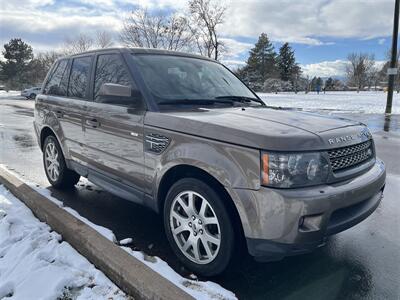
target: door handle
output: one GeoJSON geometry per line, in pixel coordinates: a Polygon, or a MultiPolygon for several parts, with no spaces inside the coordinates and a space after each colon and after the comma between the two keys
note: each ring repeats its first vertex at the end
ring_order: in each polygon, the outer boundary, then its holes
{"type": "Polygon", "coordinates": [[[55,111],[55,114],[57,118],[62,118],[63,116],[63,112],[59,110],[55,111]]]}
{"type": "Polygon", "coordinates": [[[91,120],[86,120],[86,125],[87,125],[93,128],[97,128],[100,124],[97,120],[98,119],[89,119],[91,120]]]}

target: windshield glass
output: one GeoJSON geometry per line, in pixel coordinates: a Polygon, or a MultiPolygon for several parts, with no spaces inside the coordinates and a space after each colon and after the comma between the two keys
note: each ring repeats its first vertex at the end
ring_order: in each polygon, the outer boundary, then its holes
{"type": "Polygon", "coordinates": [[[169,104],[175,101],[187,101],[184,103],[205,103],[204,100],[213,100],[223,97],[227,103],[230,96],[252,99],[257,99],[254,95],[245,85],[223,66],[215,62],[195,58],[167,55],[137,54],[133,56],[138,66],[146,85],[153,95],[158,104],[169,104]]]}

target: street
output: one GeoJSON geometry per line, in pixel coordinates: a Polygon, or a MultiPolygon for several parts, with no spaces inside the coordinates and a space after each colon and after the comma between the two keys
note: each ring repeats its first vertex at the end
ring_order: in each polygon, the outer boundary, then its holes
{"type": "MultiPolygon", "coordinates": [[[[389,119],[377,114],[356,114],[346,113],[339,116],[359,120],[369,125],[374,137],[378,155],[386,163],[388,174],[385,195],[382,203],[374,214],[357,226],[330,238],[326,246],[310,254],[287,258],[279,262],[267,263],[255,263],[251,257],[246,256],[239,262],[237,267],[226,274],[211,279],[234,293],[240,299],[400,299],[400,209],[398,196],[400,192],[400,115],[394,115],[389,119]]],[[[126,238],[133,238],[132,248],[143,251],[150,255],[160,257],[179,273],[186,276],[190,274],[182,267],[174,256],[168,245],[160,217],[150,210],[112,195],[91,184],[80,182],[74,190],[66,192],[57,191],[49,187],[52,195],[94,223],[108,228],[114,232],[118,240],[126,238]]],[[[32,124],[33,120],[33,101],[17,97],[0,99],[0,163],[41,186],[49,186],[44,173],[42,162],[42,154],[37,144],[32,124]]]]}

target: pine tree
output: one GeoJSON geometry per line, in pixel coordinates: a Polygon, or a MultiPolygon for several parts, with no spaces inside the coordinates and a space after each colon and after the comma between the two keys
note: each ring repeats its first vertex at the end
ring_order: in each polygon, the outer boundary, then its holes
{"type": "Polygon", "coordinates": [[[26,81],[24,77],[26,71],[29,63],[33,58],[33,51],[31,46],[24,42],[19,38],[14,38],[16,39],[11,39],[8,43],[4,45],[4,50],[2,53],[6,61],[0,62],[2,71],[1,73],[2,77],[11,82],[16,86],[26,81]]]}
{"type": "Polygon", "coordinates": [[[320,76],[319,78],[318,76],[316,83],[316,88],[320,90],[321,90],[321,89],[323,85],[323,81],[320,76]]]}
{"type": "Polygon", "coordinates": [[[258,72],[261,77],[263,83],[267,78],[267,76],[275,75],[276,71],[276,53],[272,44],[269,40],[267,35],[264,33],[262,33],[259,38],[254,48],[250,50],[250,55],[247,63],[250,69],[250,70],[254,70],[258,72]]]}
{"type": "Polygon", "coordinates": [[[280,48],[279,51],[279,55],[277,60],[278,62],[278,66],[281,80],[285,81],[289,81],[289,79],[292,83],[299,74],[300,76],[300,68],[296,62],[294,54],[294,52],[288,43],[284,43],[280,48]]]}
{"type": "Polygon", "coordinates": [[[315,91],[316,89],[317,82],[317,78],[318,77],[314,76],[311,81],[310,84],[310,89],[311,91],[315,91]]]}
{"type": "Polygon", "coordinates": [[[330,77],[326,80],[325,85],[325,90],[333,90],[334,88],[334,82],[332,78],[330,77]]]}
{"type": "Polygon", "coordinates": [[[277,71],[276,63],[276,59],[277,55],[272,44],[265,33],[262,33],[254,47],[250,51],[249,57],[247,61],[247,65],[243,68],[238,71],[238,75],[253,88],[256,90],[261,90],[266,79],[276,77],[277,71]]]}

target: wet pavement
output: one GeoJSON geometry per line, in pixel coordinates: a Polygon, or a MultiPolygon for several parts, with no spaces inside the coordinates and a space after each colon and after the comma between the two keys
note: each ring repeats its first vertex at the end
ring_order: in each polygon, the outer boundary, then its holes
{"type": "MultiPolygon", "coordinates": [[[[287,258],[281,261],[272,263],[255,263],[251,257],[245,256],[240,259],[235,269],[226,274],[210,279],[233,291],[241,299],[400,299],[400,197],[400,115],[393,115],[390,120],[381,115],[355,115],[346,113],[339,116],[358,120],[368,124],[374,136],[378,154],[386,163],[388,170],[388,178],[384,200],[375,213],[359,225],[329,239],[326,246],[310,254],[287,258]]],[[[53,195],[91,221],[112,230],[118,239],[132,237],[134,241],[132,247],[160,257],[178,272],[188,275],[173,255],[165,238],[162,224],[158,216],[150,210],[114,196],[93,185],[80,182],[75,189],[68,192],[60,192],[49,187],[53,195]]],[[[14,99],[0,99],[0,162],[30,180],[44,186],[49,186],[43,171],[41,152],[37,145],[32,126],[33,116],[33,101],[14,99]]]]}

